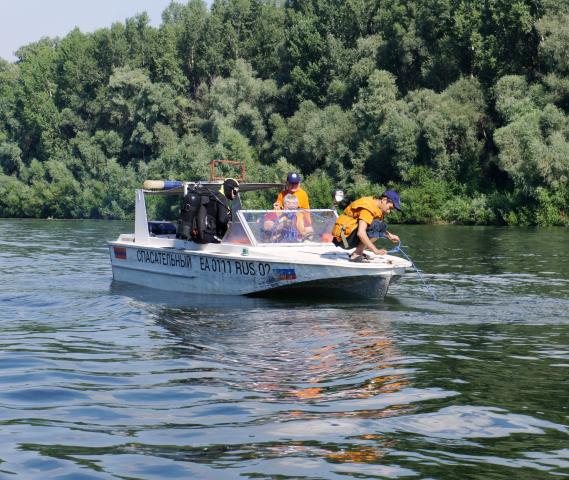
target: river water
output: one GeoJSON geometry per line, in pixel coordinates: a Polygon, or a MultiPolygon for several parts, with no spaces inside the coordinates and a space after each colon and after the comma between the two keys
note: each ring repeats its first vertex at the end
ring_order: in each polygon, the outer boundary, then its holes
{"type": "Polygon", "coordinates": [[[122,222],[0,220],[0,478],[44,479],[189,479],[332,479],[403,478],[448,479],[550,479],[569,477],[569,230],[434,226],[394,226],[415,262],[423,269],[436,300],[413,273],[392,287],[385,301],[324,302],[303,298],[188,297],[113,283],[105,241],[132,229],[122,222]]]}

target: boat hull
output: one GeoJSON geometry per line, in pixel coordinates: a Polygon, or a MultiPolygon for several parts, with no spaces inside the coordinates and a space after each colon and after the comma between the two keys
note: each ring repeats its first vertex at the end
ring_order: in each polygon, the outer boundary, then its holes
{"type": "Polygon", "coordinates": [[[141,247],[134,245],[115,243],[109,243],[112,268],[114,280],[165,290],[199,294],[247,295],[278,293],[292,291],[296,294],[377,298],[383,298],[392,282],[405,272],[405,265],[391,265],[387,262],[357,265],[347,261],[344,257],[322,261],[323,255],[318,255],[319,262],[294,262],[263,258],[253,255],[242,256],[203,251],[198,252],[182,249],[141,247]]]}
{"type": "Polygon", "coordinates": [[[267,291],[259,292],[255,295],[287,295],[291,294],[298,295],[318,296],[320,298],[383,298],[387,293],[389,286],[401,276],[399,275],[377,275],[375,276],[346,277],[339,279],[325,279],[301,282],[280,286],[267,291]]]}

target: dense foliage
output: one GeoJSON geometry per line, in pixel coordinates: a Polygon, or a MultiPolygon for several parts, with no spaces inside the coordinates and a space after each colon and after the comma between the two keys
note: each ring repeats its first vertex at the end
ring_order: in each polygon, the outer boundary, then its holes
{"type": "MultiPolygon", "coordinates": [[[[125,218],[133,215],[133,189],[147,178],[207,179],[211,159],[244,160],[249,181],[282,181],[288,169],[299,169],[307,178],[305,184],[316,207],[328,206],[332,187],[342,187],[350,199],[389,187],[400,189],[406,210],[398,221],[554,225],[568,225],[569,186],[569,0],[384,0],[214,0],[210,10],[202,0],[190,0],[186,5],[173,2],[163,13],[160,28],[151,27],[145,13],[87,35],[76,29],[60,40],[45,38],[19,49],[15,64],[0,60],[0,216],[38,217],[125,218]]],[[[266,195],[257,195],[253,201],[269,206],[272,201],[266,195]]]]}

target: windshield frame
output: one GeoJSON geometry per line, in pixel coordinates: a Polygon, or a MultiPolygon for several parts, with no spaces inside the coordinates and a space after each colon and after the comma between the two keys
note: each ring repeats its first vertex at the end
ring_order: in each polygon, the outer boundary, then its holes
{"type": "Polygon", "coordinates": [[[272,242],[266,243],[258,241],[244,215],[251,213],[264,215],[268,213],[306,213],[310,214],[327,213],[332,213],[334,220],[339,216],[336,210],[328,208],[329,209],[307,209],[285,210],[272,210],[274,209],[265,210],[243,209],[236,212],[237,221],[236,219],[231,223],[240,223],[248,238],[251,246],[260,247],[293,247],[313,245],[328,245],[324,242],[286,242],[278,243],[272,242]]]}

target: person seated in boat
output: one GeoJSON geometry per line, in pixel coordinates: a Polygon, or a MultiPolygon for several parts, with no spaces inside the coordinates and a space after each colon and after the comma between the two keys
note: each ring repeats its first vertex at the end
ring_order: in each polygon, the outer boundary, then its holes
{"type": "Polygon", "coordinates": [[[350,255],[349,260],[355,262],[370,262],[369,257],[363,252],[366,248],[378,255],[383,255],[387,253],[385,249],[378,249],[374,243],[379,237],[384,237],[395,243],[400,241],[398,236],[387,231],[387,226],[384,222],[385,216],[390,213],[392,209],[400,210],[400,197],[395,191],[385,191],[380,196],[364,197],[352,202],[337,219],[332,231],[334,244],[345,249],[355,248],[354,252],[350,255]]]}
{"type": "Polygon", "coordinates": [[[303,176],[296,172],[289,172],[287,175],[286,188],[278,194],[277,198],[273,205],[274,210],[280,210],[284,208],[284,199],[286,195],[294,195],[298,200],[298,208],[304,210],[305,210],[304,217],[304,222],[307,226],[311,225],[311,219],[309,211],[310,207],[309,198],[307,193],[300,185],[303,176]]]}
{"type": "Polygon", "coordinates": [[[188,239],[198,243],[220,243],[227,230],[232,215],[231,210],[231,201],[237,197],[239,190],[239,184],[235,179],[229,178],[223,182],[220,191],[212,191],[205,188],[197,190],[190,190],[184,198],[182,205],[182,211],[179,224],[178,238],[188,239]]]}
{"type": "Polygon", "coordinates": [[[291,243],[310,239],[313,233],[312,226],[305,223],[305,216],[303,212],[295,212],[298,208],[299,201],[297,197],[291,194],[284,196],[284,208],[285,212],[276,211],[267,213],[263,220],[263,235],[267,242],[291,243]]]}
{"type": "Polygon", "coordinates": [[[296,197],[298,201],[298,208],[306,210],[310,209],[308,194],[300,186],[302,179],[301,174],[294,172],[288,172],[286,183],[286,188],[278,194],[277,198],[273,205],[274,210],[280,210],[284,208],[284,199],[286,195],[292,195],[296,197]]]}

